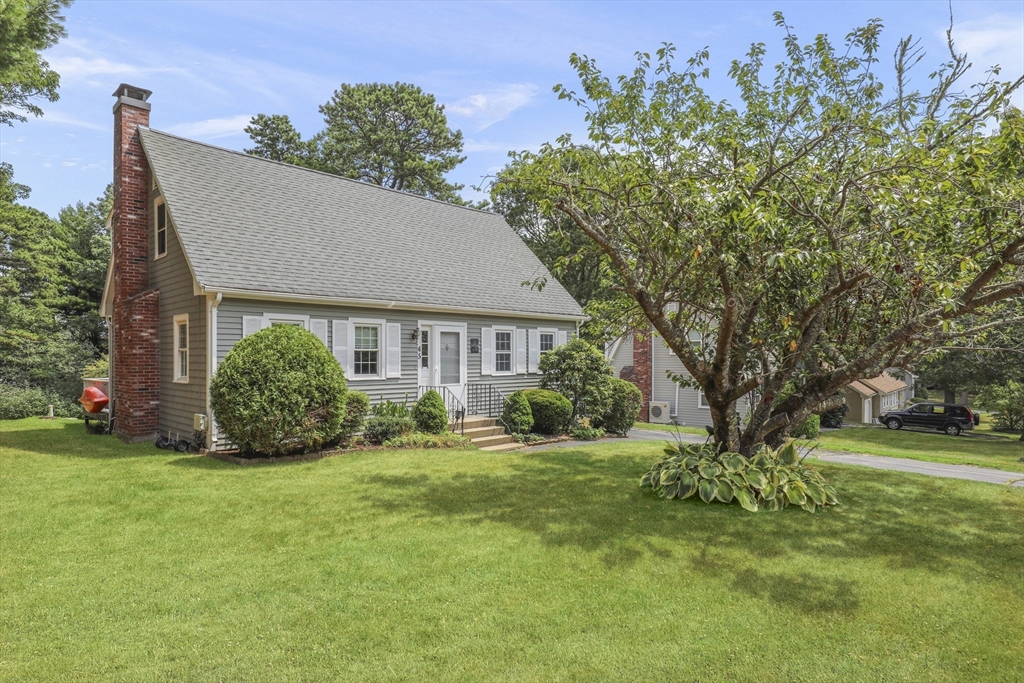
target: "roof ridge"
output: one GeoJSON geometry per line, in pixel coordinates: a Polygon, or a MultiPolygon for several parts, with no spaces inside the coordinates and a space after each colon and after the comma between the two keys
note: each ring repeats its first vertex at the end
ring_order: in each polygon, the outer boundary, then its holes
{"type": "Polygon", "coordinates": [[[150,127],[139,126],[139,128],[154,133],[219,151],[237,155],[245,158],[266,162],[321,175],[355,184],[364,187],[382,190],[398,194],[402,196],[434,202],[446,206],[478,212],[490,216],[501,217],[494,212],[432,198],[374,184],[303,166],[252,155],[235,150],[192,139],[150,127]]]}

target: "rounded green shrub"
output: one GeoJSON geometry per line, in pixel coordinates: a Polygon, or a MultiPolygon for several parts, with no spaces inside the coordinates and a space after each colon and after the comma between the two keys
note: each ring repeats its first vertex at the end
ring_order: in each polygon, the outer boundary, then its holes
{"type": "Polygon", "coordinates": [[[353,435],[363,429],[366,416],[369,410],[369,398],[367,394],[350,389],[345,396],[345,415],[342,421],[338,434],[331,440],[334,445],[340,444],[345,445],[349,444],[353,435]]]}
{"type": "Polygon", "coordinates": [[[791,431],[790,435],[794,438],[807,439],[812,439],[817,438],[820,432],[820,425],[821,417],[816,414],[809,414],[803,423],[799,425],[791,431]]]}
{"type": "Polygon", "coordinates": [[[533,430],[539,433],[546,434],[559,434],[564,433],[568,426],[573,413],[572,403],[564,396],[557,392],[545,389],[532,389],[523,392],[529,404],[534,421],[533,430]]]}
{"type": "Polygon", "coordinates": [[[275,455],[306,448],[317,448],[339,433],[345,413],[346,383],[342,369],[325,345],[314,335],[302,328],[290,325],[278,325],[260,331],[239,341],[221,362],[210,384],[210,399],[218,425],[230,441],[246,452],[275,455]]]}
{"type": "Polygon", "coordinates": [[[593,417],[603,415],[607,409],[609,382],[613,376],[613,370],[601,350],[579,337],[576,337],[542,356],[538,367],[542,375],[540,384],[542,388],[554,390],[567,397],[573,408],[571,418],[573,422],[585,416],[593,417]]]}
{"type": "Polygon", "coordinates": [[[510,395],[503,411],[502,420],[507,427],[514,434],[529,434],[534,427],[535,422],[530,404],[522,390],[517,390],[510,395]]]}
{"type": "Polygon", "coordinates": [[[841,428],[843,420],[851,407],[845,401],[835,408],[824,411],[820,413],[820,427],[841,428]]]}
{"type": "Polygon", "coordinates": [[[410,434],[414,431],[416,424],[414,420],[409,418],[385,416],[370,417],[366,422],[363,434],[364,440],[372,444],[380,445],[387,441],[399,438],[410,434]]]}
{"type": "Polygon", "coordinates": [[[430,434],[439,434],[447,430],[448,424],[448,414],[443,399],[436,390],[431,389],[424,393],[417,402],[411,413],[419,431],[430,434]]]}
{"type": "Polygon", "coordinates": [[[611,378],[609,388],[609,399],[608,406],[604,414],[594,420],[594,425],[602,428],[607,432],[623,436],[632,428],[638,416],[643,399],[642,391],[631,382],[616,378],[611,378]]]}

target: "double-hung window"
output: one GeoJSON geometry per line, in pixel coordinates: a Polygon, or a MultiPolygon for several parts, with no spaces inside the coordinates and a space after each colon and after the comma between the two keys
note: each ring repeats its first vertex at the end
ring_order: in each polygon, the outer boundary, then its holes
{"type": "Polygon", "coordinates": [[[165,203],[160,200],[156,205],[155,238],[155,258],[159,258],[163,256],[167,253],[167,215],[165,203]]]}
{"type": "Polygon", "coordinates": [[[173,382],[188,383],[189,355],[189,325],[188,314],[175,315],[173,319],[174,335],[174,343],[173,382]]]}
{"type": "Polygon", "coordinates": [[[356,324],[353,328],[353,374],[358,377],[380,377],[380,349],[381,325],[356,324]]]}
{"type": "Polygon", "coordinates": [[[494,366],[496,373],[513,373],[513,352],[512,340],[513,334],[511,330],[503,330],[495,329],[494,334],[495,343],[494,366]]]}
{"type": "Polygon", "coordinates": [[[539,348],[540,354],[543,354],[554,349],[555,345],[555,331],[547,332],[542,330],[539,334],[539,348]]]}

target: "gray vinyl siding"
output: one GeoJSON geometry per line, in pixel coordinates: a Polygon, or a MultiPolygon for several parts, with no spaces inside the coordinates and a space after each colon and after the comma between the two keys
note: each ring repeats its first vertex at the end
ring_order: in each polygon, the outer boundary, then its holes
{"type": "MultiPolygon", "coordinates": [[[[699,392],[695,389],[679,386],[677,395],[677,384],[669,378],[668,373],[689,375],[682,363],[659,335],[655,334],[652,351],[652,401],[669,403],[670,414],[677,425],[702,427],[711,423],[711,410],[699,405],[699,392]]],[[[741,415],[746,413],[747,400],[741,399],[737,407],[741,415]]]]}
{"type": "MultiPolygon", "coordinates": [[[[177,236],[168,220],[166,255],[150,262],[150,286],[159,290],[160,347],[160,431],[165,432],[180,433],[183,438],[192,438],[194,413],[206,413],[207,366],[206,359],[206,298],[194,294],[193,279],[177,236]],[[174,342],[173,317],[187,313],[189,317],[189,352],[188,383],[173,382],[174,342]]],[[[150,251],[155,254],[155,224],[156,220],[155,201],[160,195],[155,189],[151,194],[151,218],[150,251]]]]}
{"type": "MultiPolygon", "coordinates": [[[[482,328],[496,325],[530,329],[547,328],[567,332],[570,338],[575,332],[575,322],[517,317],[492,317],[477,315],[411,311],[252,300],[224,297],[218,308],[217,331],[217,363],[221,362],[236,342],[242,338],[243,316],[262,316],[266,314],[307,315],[312,319],[343,320],[351,317],[378,319],[401,324],[401,378],[364,380],[349,378],[349,388],[367,393],[373,403],[388,399],[401,402],[407,398],[411,402],[417,398],[419,361],[418,344],[412,337],[420,322],[467,324],[467,339],[480,339],[482,328]]],[[[481,376],[482,353],[469,353],[467,341],[467,383],[484,383],[494,385],[507,395],[514,390],[538,387],[541,375],[537,373],[495,376],[481,376]]],[[[333,325],[328,321],[328,346],[333,347],[333,325]]]]}
{"type": "Polygon", "coordinates": [[[610,359],[613,369],[615,377],[619,377],[623,369],[633,366],[633,334],[628,334],[621,339],[615,352],[614,356],[610,359]]]}

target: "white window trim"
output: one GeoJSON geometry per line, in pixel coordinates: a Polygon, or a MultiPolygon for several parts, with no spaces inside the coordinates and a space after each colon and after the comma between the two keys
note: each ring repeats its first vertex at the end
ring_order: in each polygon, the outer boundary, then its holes
{"type": "Polygon", "coordinates": [[[169,249],[170,217],[164,199],[161,197],[155,200],[153,210],[153,247],[154,261],[167,256],[169,249]],[[160,206],[164,206],[165,225],[164,228],[164,243],[165,249],[163,253],[158,252],[159,238],[159,225],[158,218],[160,206]]]}
{"type": "Polygon", "coordinates": [[[541,350],[541,345],[540,336],[546,334],[552,334],[552,350],[558,347],[557,339],[558,339],[557,335],[558,331],[557,328],[538,328],[538,350],[541,357],[546,351],[541,350]]]}
{"type": "Polygon", "coordinates": [[[189,315],[187,313],[173,316],[173,349],[174,353],[172,367],[173,376],[171,380],[175,383],[185,384],[189,383],[189,369],[191,345],[191,331],[189,321],[189,315]],[[186,340],[188,344],[188,348],[182,349],[179,344],[180,338],[178,329],[180,324],[186,325],[186,340]],[[180,351],[186,351],[186,361],[183,373],[180,362],[180,351]]]}
{"type": "Polygon", "coordinates": [[[700,390],[696,390],[697,394],[697,407],[703,409],[710,409],[710,407],[705,401],[703,392],[700,390]]]}
{"type": "Polygon", "coordinates": [[[349,318],[348,338],[348,347],[349,367],[352,371],[345,377],[349,381],[378,381],[386,379],[387,349],[386,331],[388,322],[384,319],[358,318],[349,318]],[[355,326],[378,326],[378,358],[377,367],[378,371],[376,375],[356,375],[355,370],[355,362],[354,358],[355,348],[355,326]]]}
{"type": "MultiPolygon", "coordinates": [[[[493,347],[492,376],[516,376],[516,328],[513,326],[493,326],[493,347]],[[497,371],[497,357],[498,353],[497,346],[497,334],[500,332],[506,332],[510,333],[511,340],[510,347],[510,371],[497,371]]],[[[500,353],[507,353],[503,351],[500,353]]]]}
{"type": "MultiPolygon", "coordinates": [[[[428,376],[428,385],[438,385],[440,381],[439,372],[440,374],[439,341],[441,328],[453,328],[459,330],[462,346],[460,353],[460,382],[464,387],[468,381],[468,352],[469,348],[468,331],[468,324],[464,323],[440,320],[417,320],[418,329],[430,328],[429,340],[431,354],[430,367],[425,369],[428,376]]],[[[482,354],[482,330],[481,332],[481,356],[482,354]]]]}
{"type": "Polygon", "coordinates": [[[306,315],[287,314],[279,313],[265,313],[263,316],[263,329],[271,326],[275,323],[289,323],[302,322],[304,329],[309,330],[309,324],[310,316],[306,315]]]}

